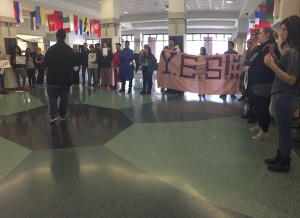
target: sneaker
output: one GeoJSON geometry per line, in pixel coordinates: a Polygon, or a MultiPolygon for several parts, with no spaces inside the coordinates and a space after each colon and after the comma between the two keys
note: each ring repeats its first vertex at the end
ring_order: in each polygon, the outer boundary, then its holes
{"type": "Polygon", "coordinates": [[[254,127],[249,128],[249,131],[252,132],[257,132],[261,131],[261,127],[257,125],[254,127]]]}
{"type": "Polygon", "coordinates": [[[269,136],[268,132],[264,132],[263,130],[260,130],[258,134],[252,137],[254,140],[265,140],[269,138],[269,136]]]}
{"type": "Polygon", "coordinates": [[[65,116],[60,118],[62,119],[60,120],[65,121],[67,118],[67,116],[65,116]]]}
{"type": "Polygon", "coordinates": [[[220,95],[219,98],[226,98],[228,96],[226,95],[220,95]]]}
{"type": "Polygon", "coordinates": [[[246,99],[246,97],[245,96],[241,96],[238,100],[238,102],[243,101],[247,100],[246,99]]]}
{"type": "Polygon", "coordinates": [[[236,99],[236,95],[232,94],[231,97],[232,99],[236,99]]]}
{"type": "Polygon", "coordinates": [[[119,93],[121,93],[125,92],[125,89],[121,89],[120,88],[119,93]]]}
{"type": "Polygon", "coordinates": [[[50,124],[56,123],[54,122],[59,119],[58,118],[58,117],[53,117],[55,118],[50,118],[50,124]]]}

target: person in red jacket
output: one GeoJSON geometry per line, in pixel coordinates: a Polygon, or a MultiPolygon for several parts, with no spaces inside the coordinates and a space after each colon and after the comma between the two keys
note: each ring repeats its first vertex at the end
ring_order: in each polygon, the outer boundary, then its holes
{"type": "Polygon", "coordinates": [[[120,61],[119,54],[121,50],[121,45],[120,43],[116,43],[115,46],[116,46],[116,50],[117,50],[113,55],[113,63],[114,77],[114,81],[115,83],[113,87],[112,85],[112,89],[117,89],[117,84],[118,82],[122,82],[123,81],[119,79],[118,75],[119,65],[120,61]]]}

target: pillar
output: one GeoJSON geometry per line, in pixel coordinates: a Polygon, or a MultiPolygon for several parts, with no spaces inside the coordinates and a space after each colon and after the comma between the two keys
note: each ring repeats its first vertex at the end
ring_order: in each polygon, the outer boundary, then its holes
{"type": "Polygon", "coordinates": [[[248,19],[246,18],[241,18],[239,19],[238,20],[238,26],[236,36],[233,35],[233,38],[235,38],[236,46],[236,50],[239,54],[243,54],[243,53],[245,49],[246,41],[247,37],[248,19]]]}
{"type": "Polygon", "coordinates": [[[142,38],[142,34],[140,30],[136,30],[135,32],[134,30],[134,51],[135,53],[139,53],[140,52],[142,48],[141,47],[142,38]]]}
{"type": "MultiPolygon", "coordinates": [[[[0,44],[2,48],[2,52],[6,54],[6,58],[9,59],[12,51],[17,44],[16,29],[16,22],[14,17],[14,13],[13,0],[1,0],[0,15],[0,44]]],[[[7,69],[6,68],[5,81],[5,87],[8,88],[13,88],[17,87],[16,81],[15,79],[15,75],[12,69],[11,68],[7,69]]]]}
{"type": "Polygon", "coordinates": [[[120,38],[121,36],[120,19],[119,10],[120,0],[102,0],[101,3],[101,15],[100,13],[101,21],[101,45],[105,42],[111,45],[112,50],[115,51],[115,43],[121,42],[120,38]]]}
{"type": "Polygon", "coordinates": [[[187,22],[185,16],[185,0],[169,0],[169,7],[168,18],[169,22],[168,27],[168,32],[169,38],[175,38],[179,46],[181,51],[185,51],[185,39],[187,27],[187,22]]]}

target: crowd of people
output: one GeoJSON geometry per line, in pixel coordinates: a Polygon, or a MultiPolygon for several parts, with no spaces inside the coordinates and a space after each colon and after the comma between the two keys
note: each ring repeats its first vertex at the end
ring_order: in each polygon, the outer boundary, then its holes
{"type": "MultiPolygon", "coordinates": [[[[239,101],[247,101],[249,110],[241,117],[248,119],[248,123],[257,123],[257,125],[248,129],[255,134],[252,138],[256,140],[266,140],[270,137],[268,132],[271,121],[271,115],[274,116],[279,135],[278,149],[274,158],[265,160],[270,171],[288,172],[291,160],[290,156],[292,147],[291,130],[293,114],[299,103],[300,53],[300,18],[296,16],[290,16],[282,21],[280,26],[281,30],[280,34],[282,45],[277,45],[278,33],[270,27],[252,30],[250,38],[247,42],[247,49],[242,57],[243,68],[240,79],[240,90],[242,95],[239,101]]],[[[101,49],[99,44],[89,46],[85,43],[80,50],[75,44],[72,50],[65,42],[66,32],[62,29],[57,31],[57,43],[49,48],[44,57],[39,48],[32,52],[30,48],[26,49],[25,56],[22,57],[20,47],[16,46],[14,53],[9,60],[16,76],[16,81],[20,90],[25,90],[26,78],[28,78],[29,87],[34,88],[36,84],[42,85],[44,81],[44,72],[47,67],[47,92],[49,97],[50,113],[50,123],[55,123],[57,119],[65,120],[67,116],[68,97],[71,85],[79,85],[81,71],[82,85],[90,88],[109,89],[117,89],[117,82],[121,83],[120,93],[126,92],[126,81],[130,81],[127,92],[132,94],[132,83],[134,75],[134,61],[141,66],[143,78],[143,86],[140,94],[151,94],[153,84],[152,79],[153,73],[157,68],[157,60],[148,45],[144,45],[143,50],[137,55],[129,47],[129,41],[125,41],[125,46],[122,51],[120,43],[115,43],[117,52],[113,53],[108,43],[104,42],[101,49]],[[60,97],[60,104],[58,109],[57,102],[60,97]],[[89,76],[86,82],[86,71],[89,76]]],[[[4,85],[5,70],[1,69],[0,78],[0,94],[7,94],[4,85]]],[[[174,39],[170,39],[167,49],[175,51],[180,51],[174,39]]],[[[228,41],[228,50],[223,54],[238,54],[234,49],[234,42],[228,41]]],[[[205,48],[201,47],[200,56],[208,56],[205,48]]],[[[0,60],[5,60],[5,56],[0,47],[0,60]]],[[[171,93],[178,91],[170,89],[164,90],[162,87],[162,92],[171,93]]],[[[205,97],[204,93],[199,93],[199,97],[205,97]]],[[[227,95],[220,95],[221,99],[227,95]]],[[[231,95],[233,99],[236,95],[231,95]]]]}

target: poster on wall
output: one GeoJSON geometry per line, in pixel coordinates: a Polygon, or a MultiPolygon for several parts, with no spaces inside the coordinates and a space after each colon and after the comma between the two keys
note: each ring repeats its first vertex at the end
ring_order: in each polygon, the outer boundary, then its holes
{"type": "Polygon", "coordinates": [[[4,38],[5,46],[6,54],[8,55],[12,55],[14,52],[14,50],[17,45],[17,40],[14,38],[4,38]]]}

